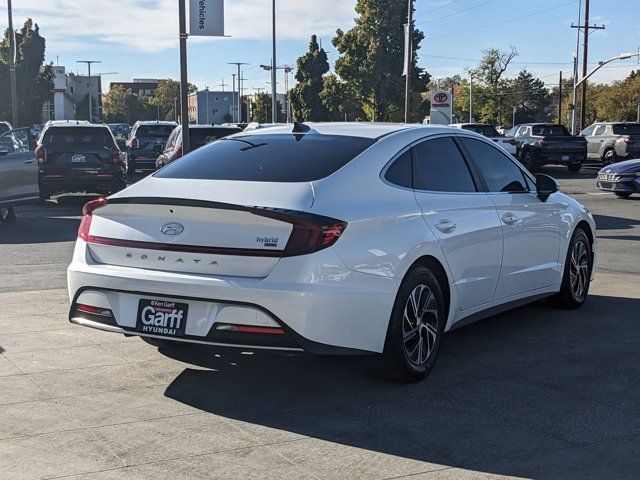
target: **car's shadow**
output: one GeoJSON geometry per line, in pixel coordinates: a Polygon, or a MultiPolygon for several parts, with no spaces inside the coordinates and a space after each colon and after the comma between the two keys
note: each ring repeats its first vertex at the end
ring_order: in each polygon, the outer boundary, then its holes
{"type": "Polygon", "coordinates": [[[597,230],[622,230],[631,229],[636,226],[640,225],[640,220],[631,218],[618,217],[598,214],[593,214],[596,225],[597,230]]]}
{"type": "Polygon", "coordinates": [[[257,435],[298,435],[420,461],[506,475],[521,475],[537,479],[574,477],[560,474],[557,469],[529,471],[522,465],[537,455],[556,455],[566,449],[640,431],[640,418],[637,407],[640,396],[637,367],[640,356],[639,300],[592,296],[582,310],[564,311],[552,309],[543,301],[446,334],[441,355],[433,373],[423,382],[406,386],[388,382],[369,374],[361,357],[330,358],[240,351],[181,348],[162,352],[198,367],[185,369],[165,390],[168,397],[210,413],[247,423],[257,435]]]}

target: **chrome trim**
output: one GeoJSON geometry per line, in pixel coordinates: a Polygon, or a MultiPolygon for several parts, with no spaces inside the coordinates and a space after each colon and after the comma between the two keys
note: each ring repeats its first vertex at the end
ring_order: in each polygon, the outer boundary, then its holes
{"type": "Polygon", "coordinates": [[[177,341],[185,343],[190,343],[214,346],[251,349],[297,352],[304,352],[302,348],[261,346],[211,342],[188,339],[175,338],[163,336],[144,334],[133,331],[125,330],[121,328],[108,325],[78,317],[72,317],[69,322],[76,324],[104,331],[132,336],[148,337],[162,340],[177,341]]]}

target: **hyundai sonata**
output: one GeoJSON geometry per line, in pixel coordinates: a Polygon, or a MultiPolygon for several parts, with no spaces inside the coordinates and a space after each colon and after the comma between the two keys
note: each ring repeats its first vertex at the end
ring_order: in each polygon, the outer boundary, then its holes
{"type": "Polygon", "coordinates": [[[595,225],[591,214],[578,202],[559,192],[555,180],[542,174],[534,177],[494,142],[472,132],[445,127],[380,124],[319,124],[275,127],[236,134],[203,147],[109,198],[90,201],[85,207],[68,279],[71,303],[70,322],[141,338],[160,347],[180,342],[287,350],[302,350],[316,354],[372,354],[385,373],[400,381],[419,381],[434,367],[444,331],[547,296],[563,308],[577,308],[585,302],[594,269],[595,225]]]}

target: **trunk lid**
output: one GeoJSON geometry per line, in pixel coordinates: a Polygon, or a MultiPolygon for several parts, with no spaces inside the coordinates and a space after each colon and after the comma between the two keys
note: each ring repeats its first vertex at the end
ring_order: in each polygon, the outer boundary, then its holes
{"type": "Polygon", "coordinates": [[[546,150],[555,153],[586,153],[587,146],[587,142],[584,137],[574,136],[544,136],[540,141],[540,145],[546,150]]]}
{"type": "Polygon", "coordinates": [[[261,278],[266,277],[277,264],[293,230],[292,224],[282,220],[261,215],[255,206],[299,211],[306,210],[313,204],[313,191],[310,183],[272,183],[174,179],[168,180],[150,177],[109,199],[108,205],[94,212],[89,235],[114,240],[107,242],[89,243],[89,249],[95,261],[106,264],[183,273],[261,278]]]}

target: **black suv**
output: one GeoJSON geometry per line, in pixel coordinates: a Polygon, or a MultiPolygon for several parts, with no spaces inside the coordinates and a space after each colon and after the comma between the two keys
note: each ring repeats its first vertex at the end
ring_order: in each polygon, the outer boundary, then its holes
{"type": "Polygon", "coordinates": [[[53,194],[75,192],[99,193],[105,195],[119,191],[126,187],[126,164],[122,155],[110,130],[107,126],[78,121],[51,121],[45,126],[35,152],[38,162],[38,180],[40,191],[40,200],[43,201],[53,194]]]}
{"type": "Polygon", "coordinates": [[[598,160],[605,166],[624,160],[636,158],[640,158],[640,123],[607,122],[609,123],[596,123],[583,130],[580,135],[587,139],[588,147],[587,155],[589,159],[598,160]]]}
{"type": "Polygon", "coordinates": [[[126,144],[128,157],[128,169],[129,173],[135,173],[136,169],[155,169],[157,158],[163,151],[170,135],[178,124],[174,122],[148,121],[139,121],[134,124],[129,138],[126,144]]]}
{"type": "Polygon", "coordinates": [[[587,150],[587,143],[584,137],[571,135],[565,126],[558,124],[541,123],[521,124],[515,130],[514,136],[517,143],[517,155],[523,165],[532,172],[547,164],[565,165],[570,172],[578,172],[586,158],[587,150]]]}

